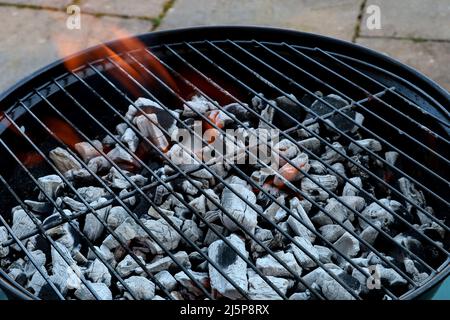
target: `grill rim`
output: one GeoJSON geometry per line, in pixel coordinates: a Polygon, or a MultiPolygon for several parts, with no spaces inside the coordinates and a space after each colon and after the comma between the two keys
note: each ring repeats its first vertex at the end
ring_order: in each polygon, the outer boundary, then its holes
{"type": "MultiPolygon", "coordinates": [[[[441,103],[450,101],[450,93],[431,79],[414,69],[396,60],[375,51],[347,41],[335,39],[325,36],[285,29],[265,27],[247,26],[214,26],[210,27],[195,27],[178,29],[142,34],[135,37],[150,46],[161,44],[174,43],[187,41],[192,42],[196,41],[232,39],[233,41],[254,39],[267,42],[274,41],[278,43],[289,42],[299,42],[308,47],[308,42],[312,42],[311,48],[317,48],[328,51],[328,49],[338,56],[353,59],[379,69],[389,75],[406,82],[422,94],[422,98],[433,100],[433,105],[440,113],[439,118],[450,119],[450,114],[441,103]]],[[[17,101],[17,97],[32,92],[36,82],[49,79],[53,79],[55,74],[59,76],[67,72],[64,66],[64,62],[81,56],[88,57],[94,52],[101,50],[103,45],[113,48],[119,46],[123,38],[92,47],[58,60],[30,74],[5,91],[0,96],[0,103],[13,107],[11,102],[17,101]]],[[[402,299],[412,299],[418,297],[447,277],[450,272],[449,257],[441,266],[441,271],[437,273],[424,284],[400,297],[402,299]]],[[[0,286],[15,287],[6,281],[0,277],[0,286]]]]}

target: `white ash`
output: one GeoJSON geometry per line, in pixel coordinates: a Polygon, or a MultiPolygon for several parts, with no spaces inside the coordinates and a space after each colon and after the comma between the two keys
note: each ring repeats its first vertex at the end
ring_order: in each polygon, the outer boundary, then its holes
{"type": "Polygon", "coordinates": [[[254,205],[256,204],[256,195],[242,184],[232,183],[228,187],[224,188],[222,195],[221,204],[227,211],[240,225],[236,225],[226,214],[222,214],[222,221],[225,226],[232,231],[237,230],[241,227],[247,230],[253,234],[257,224],[257,212],[238,196],[237,193],[250,203],[254,205]]]}
{"type": "Polygon", "coordinates": [[[25,210],[21,209],[17,209],[12,212],[13,218],[12,222],[12,226],[11,228],[13,233],[19,238],[33,231],[36,227],[36,226],[33,221],[25,211],[25,210]]]}
{"type": "Polygon", "coordinates": [[[362,189],[362,181],[360,177],[353,177],[349,179],[354,185],[353,185],[348,182],[345,183],[342,194],[344,196],[358,196],[360,191],[358,190],[362,189]]]}
{"type": "Polygon", "coordinates": [[[138,166],[137,162],[131,154],[120,146],[118,144],[116,147],[107,153],[107,157],[112,161],[118,164],[124,163],[126,164],[130,164],[136,166],[138,166]]]}
{"type": "Polygon", "coordinates": [[[137,149],[139,144],[139,139],[136,134],[131,128],[127,128],[124,132],[121,137],[121,141],[127,145],[129,149],[133,152],[136,152],[137,149]]]}
{"type": "MultiPolygon", "coordinates": [[[[223,240],[217,240],[208,247],[208,254],[209,258],[222,268],[223,273],[225,274],[236,283],[245,293],[248,289],[247,270],[247,263],[228,245],[223,240]]],[[[223,276],[209,263],[209,274],[212,288],[216,290],[222,295],[231,299],[238,299],[242,296],[240,292],[223,276]]],[[[245,248],[245,243],[237,236],[233,234],[226,238],[231,244],[235,248],[244,256],[248,256],[248,253],[245,248]]]]}
{"type": "Polygon", "coordinates": [[[324,164],[317,160],[310,160],[309,162],[310,166],[309,173],[315,174],[318,175],[323,175],[327,173],[327,169],[324,164]]]}
{"type": "Polygon", "coordinates": [[[363,151],[365,151],[365,150],[361,148],[365,148],[369,150],[374,152],[378,152],[382,150],[382,146],[380,142],[374,139],[363,139],[365,140],[360,140],[350,143],[349,147],[348,147],[350,151],[354,154],[359,153],[363,151]]]}
{"type": "Polygon", "coordinates": [[[301,277],[302,269],[295,259],[294,255],[292,253],[276,252],[276,256],[285,263],[292,270],[293,274],[288,270],[279,262],[272,255],[268,255],[264,257],[260,258],[256,260],[256,266],[263,274],[267,276],[284,277],[301,277]]]}
{"type": "MultiPolygon", "coordinates": [[[[200,296],[203,292],[188,276],[184,271],[180,271],[180,272],[174,275],[175,279],[184,287],[190,292],[196,296],[200,296]]],[[[204,287],[208,290],[209,284],[209,278],[208,273],[192,271],[193,270],[188,270],[189,274],[195,279],[204,287]]]]}
{"type": "MultiPolygon", "coordinates": [[[[419,191],[415,186],[409,179],[403,177],[398,179],[398,183],[400,190],[404,196],[420,207],[425,207],[425,198],[423,192],[419,191]]],[[[419,210],[417,210],[416,213],[422,225],[423,224],[432,223],[432,220],[419,210]]],[[[412,203],[406,202],[406,207],[409,212],[411,212],[413,207],[412,203]]]]}
{"type": "MultiPolygon", "coordinates": [[[[257,228],[256,228],[254,236],[266,246],[270,246],[270,244],[274,238],[274,237],[271,231],[267,229],[257,228]]],[[[267,250],[255,241],[253,239],[251,242],[251,252],[252,252],[254,256],[258,256],[263,253],[267,250]]]]}
{"type": "MultiPolygon", "coordinates": [[[[282,300],[283,298],[260,276],[251,269],[248,269],[248,287],[249,285],[248,294],[251,300],[282,300]]],[[[268,281],[270,281],[281,293],[285,295],[287,291],[290,282],[286,279],[278,277],[268,276],[268,281]]]]}
{"type": "Polygon", "coordinates": [[[339,185],[343,184],[344,180],[345,177],[346,179],[346,173],[344,165],[340,162],[337,162],[331,165],[331,169],[329,171],[330,174],[334,174],[338,180],[339,185]]]}
{"type": "MultiPolygon", "coordinates": [[[[296,196],[290,200],[291,215],[288,219],[288,223],[295,232],[297,228],[298,229],[304,227],[306,230],[306,234],[308,234],[310,241],[314,242],[316,237],[313,231],[317,230],[314,225],[311,221],[304,208],[300,200],[296,196]],[[303,224],[309,227],[310,229],[305,228],[303,224]],[[299,223],[302,224],[302,227],[300,227],[299,223]],[[302,221],[304,223],[299,222],[298,220],[302,221]],[[297,219],[293,218],[296,217],[297,219]],[[296,225],[296,227],[293,226],[296,225]]],[[[300,236],[302,232],[295,233],[300,236]]]]}
{"type": "Polygon", "coordinates": [[[295,243],[290,244],[290,250],[294,255],[298,262],[302,268],[309,269],[316,266],[316,262],[311,258],[311,256],[318,260],[319,258],[319,254],[317,250],[307,238],[297,237],[294,237],[295,243]]]}
{"type": "Polygon", "coordinates": [[[81,169],[82,167],[81,163],[72,156],[68,151],[59,147],[54,149],[48,154],[50,158],[53,162],[60,172],[65,173],[68,171],[71,170],[81,169]]]}
{"type": "Polygon", "coordinates": [[[95,157],[100,156],[100,152],[97,150],[103,151],[103,147],[101,142],[97,140],[92,140],[92,144],[88,142],[80,142],[74,145],[75,150],[76,150],[86,164],[89,160],[90,160],[95,157]]]}
{"type": "MultiPolygon", "coordinates": [[[[122,277],[126,277],[135,272],[139,274],[143,271],[136,260],[132,256],[128,255],[124,257],[124,259],[117,264],[116,270],[122,277]]],[[[138,257],[138,258],[143,265],[145,265],[145,262],[142,257],[138,257]]]]}
{"type": "Polygon", "coordinates": [[[319,261],[323,263],[323,264],[330,263],[331,263],[335,255],[334,255],[333,251],[326,247],[318,245],[314,245],[314,247],[317,251],[319,259],[319,261]]]}
{"type": "MultiPolygon", "coordinates": [[[[143,223],[148,230],[152,233],[154,237],[160,241],[163,246],[169,250],[176,249],[181,239],[181,235],[165,220],[161,218],[157,220],[145,220],[143,223]]],[[[155,241],[150,238],[145,230],[139,227],[137,236],[139,237],[141,241],[145,243],[154,254],[158,253],[162,253],[162,249],[155,241]]],[[[181,220],[175,217],[168,217],[179,229],[182,224],[181,220]]]]}
{"type": "Polygon", "coordinates": [[[283,139],[273,146],[273,150],[275,153],[280,154],[280,158],[279,161],[281,165],[285,164],[287,161],[283,158],[292,159],[298,155],[299,151],[299,149],[297,145],[293,142],[287,139],[283,139]]]}
{"type": "Polygon", "coordinates": [[[125,189],[124,189],[120,191],[119,196],[120,197],[122,198],[124,203],[131,205],[129,206],[133,206],[136,204],[136,200],[137,201],[135,196],[128,196],[127,198],[123,198],[128,195],[129,192],[125,189]]]}
{"type": "Polygon", "coordinates": [[[191,220],[185,220],[183,223],[181,231],[186,235],[186,237],[195,243],[200,243],[203,238],[203,232],[198,226],[195,221],[191,220]]]}
{"type": "Polygon", "coordinates": [[[177,280],[173,277],[171,273],[166,270],[162,270],[164,271],[161,271],[156,274],[155,275],[156,280],[161,283],[162,286],[169,291],[171,291],[175,289],[177,285],[177,280]]]}
{"type": "Polygon", "coordinates": [[[360,234],[360,237],[364,240],[371,245],[373,245],[378,236],[379,233],[377,229],[376,229],[371,226],[367,226],[360,234]]]}
{"type": "MultiPolygon", "coordinates": [[[[150,300],[154,298],[155,294],[155,284],[147,278],[140,276],[133,276],[124,280],[125,284],[127,285],[134,296],[139,300],[150,300]]],[[[134,297],[126,291],[124,293],[124,297],[130,300],[134,297]]],[[[118,282],[117,285],[119,288],[123,289],[122,284],[118,282]]]]}
{"type": "Polygon", "coordinates": [[[311,174],[312,181],[310,178],[306,177],[301,181],[301,190],[305,192],[311,198],[316,201],[324,201],[329,198],[329,195],[324,189],[334,192],[337,188],[338,184],[337,178],[333,175],[317,175],[311,174]],[[318,182],[321,186],[315,183],[318,182]]]}
{"type": "MultiPolygon", "coordinates": [[[[167,270],[176,266],[178,265],[169,257],[159,258],[158,260],[146,265],[146,271],[154,273],[159,272],[163,270],[167,270]]],[[[187,268],[191,267],[188,254],[184,251],[180,251],[174,254],[174,256],[175,260],[181,265],[187,268]]]]}
{"type": "Polygon", "coordinates": [[[106,284],[102,283],[96,283],[88,282],[89,286],[90,284],[91,290],[98,296],[96,297],[84,284],[79,288],[76,290],[74,294],[78,299],[83,300],[97,300],[97,297],[101,300],[112,300],[112,294],[110,290],[106,284]]]}

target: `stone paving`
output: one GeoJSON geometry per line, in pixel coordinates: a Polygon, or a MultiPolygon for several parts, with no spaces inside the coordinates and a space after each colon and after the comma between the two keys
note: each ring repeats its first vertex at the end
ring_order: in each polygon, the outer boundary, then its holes
{"type": "Polygon", "coordinates": [[[104,41],[110,40],[124,34],[136,34],[153,31],[198,25],[229,24],[267,25],[322,34],[354,42],[385,53],[419,70],[450,90],[450,0],[231,0],[32,0],[0,0],[0,91],[5,90],[20,79],[60,57],[104,41]],[[81,29],[70,30],[65,26],[68,15],[66,11],[67,5],[78,5],[81,9],[81,29]],[[372,5],[378,5],[381,15],[381,30],[369,30],[366,22],[371,19],[371,14],[366,11],[372,5]],[[120,34],[114,30],[121,30],[120,34]]]}

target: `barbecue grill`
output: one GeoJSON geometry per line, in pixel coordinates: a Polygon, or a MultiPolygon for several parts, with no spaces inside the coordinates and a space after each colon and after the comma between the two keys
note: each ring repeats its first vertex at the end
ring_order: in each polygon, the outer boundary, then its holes
{"type": "MultiPolygon", "coordinates": [[[[130,299],[140,298],[115,263],[97,250],[99,243],[88,236],[82,227],[90,216],[101,224],[105,235],[115,240],[123,255],[128,255],[142,275],[153,282],[159,295],[166,299],[200,297],[213,299],[228,296],[211,289],[210,279],[189,267],[193,260],[201,261],[231,288],[239,298],[252,299],[248,291],[225,270],[239,260],[277,297],[287,299],[291,293],[306,290],[310,298],[327,299],[321,287],[306,280],[308,270],[300,274],[271,247],[232,215],[230,211],[201,187],[194,191],[215,204],[220,214],[242,228],[232,233],[217,222],[212,223],[182,195],[168,191],[184,204],[201,227],[223,245],[218,259],[203,249],[181,226],[174,222],[156,199],[156,190],[186,181],[193,181],[193,174],[206,169],[220,185],[258,213],[258,223],[277,232],[277,236],[302,250],[334,285],[352,299],[409,299],[416,298],[447,277],[450,271],[448,251],[449,139],[450,131],[449,94],[435,83],[412,69],[376,52],[345,42],[321,36],[277,29],[249,27],[203,27],[153,33],[116,41],[81,52],[50,65],[23,80],[1,96],[0,133],[0,223],[6,235],[0,250],[8,250],[0,265],[0,286],[12,295],[24,299],[68,299],[59,284],[46,270],[32,250],[40,248],[50,261],[50,252],[56,252],[90,298],[101,299],[102,295],[85,272],[76,273],[80,260],[67,254],[52,230],[67,226],[82,245],[81,256],[100,261],[112,278],[114,296],[123,296],[117,292],[127,292],[130,299]],[[376,280],[370,269],[345,253],[336,241],[330,241],[312,225],[299,218],[288,205],[278,204],[316,239],[314,243],[329,249],[342,268],[340,273],[307,251],[292,231],[262,215],[260,207],[235,189],[234,184],[214,171],[206,164],[187,168],[171,163],[171,174],[161,176],[158,172],[160,159],[170,162],[166,150],[151,137],[139,136],[144,147],[129,153],[141,174],[151,178],[144,185],[125,177],[128,188],[120,194],[82,161],[74,146],[82,140],[106,157],[94,140],[109,136],[125,150],[128,146],[114,135],[115,126],[124,122],[140,134],[126,116],[130,104],[142,112],[143,107],[134,102],[140,97],[152,99],[168,116],[188,102],[195,92],[221,111],[224,105],[236,103],[259,121],[266,120],[250,106],[253,98],[275,110],[273,120],[267,125],[278,130],[280,138],[297,143],[300,132],[316,139],[367,178],[372,189],[356,184],[347,174],[303,146],[302,151],[339,179],[340,185],[349,184],[368,203],[374,202],[391,214],[395,227],[387,230],[367,219],[312,174],[301,170],[304,176],[317,184],[327,199],[333,199],[378,232],[376,242],[370,241],[347,224],[334,218],[313,193],[307,193],[295,183],[286,183],[299,200],[310,202],[313,211],[329,218],[375,257],[379,263],[402,279],[402,285],[393,287],[383,280],[376,289],[363,291],[355,289],[355,271],[362,275],[362,282],[376,280]],[[93,184],[107,190],[106,202],[95,205],[79,197],[84,209],[71,214],[57,197],[46,197],[44,211],[54,211],[59,218],[45,222],[28,200],[45,191],[39,181],[40,177],[53,174],[59,176],[68,192],[79,196],[75,178],[62,174],[48,154],[57,147],[64,148],[92,176],[93,184]],[[130,220],[141,227],[147,238],[160,247],[159,259],[167,259],[167,267],[184,273],[183,277],[177,278],[180,288],[176,293],[151,271],[132,241],[124,241],[101,217],[101,211],[111,205],[122,206],[130,220]],[[178,235],[189,256],[189,264],[176,249],[168,246],[141,221],[143,204],[152,207],[167,228],[178,235]],[[396,152],[398,160],[394,163],[368,145],[359,147],[367,156],[367,162],[362,162],[336,147],[335,139],[357,144],[355,137],[340,121],[357,129],[362,138],[378,140],[384,151],[396,152]],[[261,252],[288,271],[285,291],[279,281],[259,268],[255,258],[240,247],[240,243],[257,245],[261,252]],[[39,294],[29,287],[29,277],[11,274],[12,266],[22,259],[42,281],[39,294]],[[399,177],[407,178],[426,198],[426,206],[405,195],[396,182],[399,177]],[[15,232],[12,210],[18,205],[31,221],[34,227],[24,233],[15,232]],[[419,281],[403,266],[406,259],[427,276],[419,281]],[[350,102],[341,108],[325,98],[332,93],[350,102]],[[394,199],[403,205],[400,211],[394,210],[379,198],[394,199]],[[325,111],[319,112],[311,107],[315,100],[322,101],[325,111]],[[417,216],[426,218],[430,227],[420,227],[417,216]],[[365,117],[362,124],[353,118],[355,111],[365,117]],[[274,102],[280,96],[289,102],[284,104],[274,102]],[[326,128],[317,133],[312,125],[326,128]],[[374,164],[379,164],[385,169],[380,173],[374,164]],[[405,241],[395,237],[403,232],[405,241]]],[[[252,179],[244,166],[231,164],[233,174],[246,182],[252,192],[264,196],[267,203],[278,203],[277,198],[252,179]]],[[[203,123],[220,131],[221,125],[202,115],[203,123]]],[[[158,132],[167,133],[168,128],[160,118],[158,132]]],[[[124,167],[109,159],[110,166],[119,170],[124,167]]],[[[189,126],[176,118],[180,128],[189,126]]],[[[244,128],[250,124],[237,119],[244,128]]]]}

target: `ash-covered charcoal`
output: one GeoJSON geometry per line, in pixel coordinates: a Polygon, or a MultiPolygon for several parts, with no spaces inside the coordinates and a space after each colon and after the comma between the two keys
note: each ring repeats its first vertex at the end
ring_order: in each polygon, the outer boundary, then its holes
{"type": "Polygon", "coordinates": [[[98,150],[103,151],[103,147],[101,142],[97,140],[92,140],[92,144],[88,142],[80,142],[74,145],[75,150],[76,150],[86,164],[89,160],[90,160],[95,157],[100,156],[100,152],[96,150],[98,150]]]}
{"type": "MultiPolygon", "coordinates": [[[[251,269],[248,269],[248,294],[251,300],[282,300],[283,298],[260,276],[256,272],[251,269]]],[[[285,296],[289,286],[289,281],[286,279],[278,277],[268,276],[268,280],[285,296]]]]}
{"type": "Polygon", "coordinates": [[[232,103],[223,107],[223,109],[229,113],[233,114],[238,120],[243,121],[249,120],[249,119],[251,115],[249,111],[248,110],[248,105],[246,104],[232,103]]]}
{"type": "Polygon", "coordinates": [[[25,200],[24,202],[28,207],[29,209],[35,213],[42,214],[49,214],[53,212],[53,205],[48,202],[35,201],[31,200],[25,200]]]}
{"type": "Polygon", "coordinates": [[[33,231],[36,227],[35,223],[33,221],[27,213],[27,212],[19,207],[15,207],[17,208],[13,208],[12,213],[12,226],[11,228],[13,233],[19,238],[33,231]]]}
{"type": "MultiPolygon", "coordinates": [[[[104,222],[107,216],[111,206],[107,206],[103,208],[95,210],[96,214],[90,213],[87,214],[85,224],[83,230],[87,237],[92,241],[97,240],[102,234],[104,230],[104,225],[100,221],[100,220],[104,222]]],[[[108,201],[104,198],[100,198],[90,204],[95,207],[101,206],[108,201]]]]}
{"type": "Polygon", "coordinates": [[[345,233],[345,229],[341,226],[337,224],[326,224],[319,228],[319,230],[322,236],[327,240],[331,242],[335,241],[345,233]]]}
{"type": "Polygon", "coordinates": [[[380,142],[374,139],[363,139],[365,140],[360,140],[350,143],[350,144],[348,148],[353,154],[356,154],[361,152],[365,152],[364,148],[374,152],[378,152],[382,150],[382,146],[380,142]]]}
{"type": "Polygon", "coordinates": [[[136,134],[131,128],[127,128],[124,132],[121,137],[121,141],[127,145],[129,149],[133,152],[136,152],[137,149],[139,144],[139,139],[136,134]]]}
{"type": "MultiPolygon", "coordinates": [[[[245,256],[249,256],[245,248],[245,244],[237,235],[231,234],[227,239],[235,249],[231,248],[228,244],[221,240],[218,240],[211,244],[208,249],[208,257],[217,264],[227,276],[235,282],[239,288],[246,292],[248,291],[247,264],[236,252],[235,250],[237,250],[245,256]]],[[[216,290],[222,295],[231,299],[238,299],[242,297],[241,293],[223,276],[209,263],[209,274],[212,288],[216,290]]]]}
{"type": "Polygon", "coordinates": [[[95,259],[88,267],[85,272],[86,276],[90,279],[95,283],[100,283],[100,282],[104,283],[109,287],[111,284],[111,276],[108,269],[102,261],[98,259],[95,259]]]}
{"type": "Polygon", "coordinates": [[[355,196],[359,195],[360,191],[362,188],[362,181],[360,177],[353,177],[349,179],[353,184],[353,186],[351,183],[347,182],[346,183],[344,186],[342,194],[344,196],[355,196]]]}
{"type": "MultiPolygon", "coordinates": [[[[161,271],[156,274],[155,275],[156,280],[161,283],[162,286],[169,291],[173,291],[176,288],[177,284],[177,280],[173,277],[171,273],[166,270],[162,270],[164,271],[161,271]]],[[[155,289],[159,289],[158,287],[155,289]]]]}
{"type": "MultiPolygon", "coordinates": [[[[362,216],[366,218],[373,223],[378,222],[382,227],[387,228],[393,223],[395,219],[394,216],[376,202],[374,202],[369,205],[361,212],[362,216]]],[[[379,202],[385,207],[390,209],[391,211],[396,212],[401,207],[400,203],[394,200],[384,199],[380,199],[379,202]]],[[[366,228],[369,224],[361,218],[359,218],[359,223],[362,228],[366,228]]]]}
{"type": "Polygon", "coordinates": [[[58,147],[49,152],[49,156],[50,158],[58,169],[60,171],[65,174],[67,171],[81,169],[82,167],[81,163],[72,156],[68,151],[63,149],[59,147],[58,147]]]}
{"type": "Polygon", "coordinates": [[[318,260],[319,258],[319,254],[316,248],[312,244],[308,238],[298,237],[294,237],[295,242],[290,245],[289,249],[294,255],[301,267],[305,269],[309,269],[315,267],[316,263],[311,257],[311,256],[318,260]]]}
{"type": "Polygon", "coordinates": [[[338,250],[344,254],[349,257],[354,257],[359,253],[360,249],[359,241],[353,236],[350,233],[346,232],[334,243],[334,245],[338,250]]]}
{"type": "Polygon", "coordinates": [[[294,94],[289,94],[289,95],[277,97],[275,100],[275,102],[280,109],[275,111],[274,119],[274,123],[278,128],[283,129],[288,129],[297,125],[298,119],[303,119],[305,116],[305,110],[303,104],[296,98],[294,94]],[[286,116],[286,112],[289,116],[291,117],[286,116]],[[282,110],[283,112],[278,111],[282,110]],[[293,118],[294,120],[290,119],[293,118]]]}
{"type": "Polygon", "coordinates": [[[288,270],[271,255],[270,254],[256,260],[256,266],[263,274],[267,276],[284,277],[292,277],[301,276],[302,269],[296,260],[292,253],[276,252],[275,253],[280,260],[281,260],[292,270],[293,274],[288,270]]]}
{"type": "Polygon", "coordinates": [[[257,224],[257,212],[238,196],[239,195],[255,206],[256,202],[256,195],[244,185],[236,183],[230,183],[229,187],[224,188],[222,195],[221,204],[227,211],[240,225],[236,225],[224,212],[222,215],[222,221],[225,227],[232,231],[235,231],[243,228],[253,234],[257,224]]]}
{"type": "Polygon", "coordinates": [[[313,231],[317,230],[314,225],[311,221],[299,199],[295,197],[290,200],[291,215],[288,217],[287,222],[291,228],[297,236],[303,236],[307,235],[311,242],[314,242],[316,237],[313,231]],[[308,229],[305,225],[309,227],[308,229]]]}
{"type": "Polygon", "coordinates": [[[169,148],[169,143],[166,137],[163,132],[158,125],[159,124],[157,116],[154,114],[148,114],[144,115],[140,115],[134,119],[134,123],[137,127],[142,135],[147,138],[159,149],[165,153],[169,148]]]}
{"type": "Polygon", "coordinates": [[[63,202],[72,210],[75,212],[78,212],[86,210],[87,208],[83,203],[75,200],[67,196],[63,198],[63,202]]]}
{"type": "Polygon", "coordinates": [[[110,209],[107,215],[107,220],[106,218],[107,225],[113,229],[115,229],[125,221],[125,219],[129,217],[128,213],[123,207],[119,206],[115,206],[110,209]]]}
{"type": "MultiPolygon", "coordinates": [[[[34,250],[36,251],[31,251],[30,254],[32,258],[36,263],[39,269],[42,270],[42,267],[46,266],[45,265],[47,260],[46,256],[43,251],[39,250],[34,250]]],[[[24,272],[27,277],[27,278],[31,278],[33,274],[37,271],[36,266],[33,264],[28,256],[26,256],[25,259],[25,263],[23,269],[24,272]]]]}
{"type": "Polygon", "coordinates": [[[321,146],[320,140],[315,137],[311,137],[303,140],[298,141],[298,144],[302,147],[309,150],[310,151],[315,154],[318,154],[320,150],[321,146]]]}
{"type": "MultiPolygon", "coordinates": [[[[421,191],[416,188],[414,184],[410,182],[411,181],[403,177],[398,180],[398,184],[401,191],[405,197],[418,206],[422,208],[426,208],[426,203],[424,195],[421,191]]],[[[433,221],[429,217],[419,210],[415,210],[414,206],[409,202],[405,201],[405,205],[409,213],[415,212],[419,220],[422,225],[431,223],[433,221]]]]}
{"type": "Polygon", "coordinates": [[[133,167],[139,167],[139,164],[131,154],[120,146],[118,144],[116,147],[107,153],[107,157],[118,165],[120,166],[133,167]]]}
{"type": "MultiPolygon", "coordinates": [[[[139,300],[150,300],[154,298],[155,294],[155,284],[148,279],[142,276],[133,276],[124,280],[125,283],[131,291],[132,295],[126,291],[124,293],[124,298],[131,300],[135,297],[139,300]]],[[[118,288],[123,290],[122,284],[118,281],[117,286],[118,288]]]]}
{"type": "MultiPolygon", "coordinates": [[[[122,277],[126,277],[133,273],[134,272],[138,273],[142,273],[143,271],[136,260],[132,256],[128,255],[125,258],[117,264],[116,270],[122,277]]],[[[145,262],[142,257],[138,257],[138,258],[145,266],[145,262]]]]}
{"type": "Polygon", "coordinates": [[[83,300],[97,300],[97,296],[99,300],[112,300],[112,294],[109,288],[106,284],[102,283],[97,283],[87,282],[90,286],[92,291],[95,292],[96,296],[90,291],[90,289],[83,284],[81,287],[76,290],[74,294],[78,299],[83,300]]]}
{"type": "Polygon", "coordinates": [[[68,290],[73,290],[81,289],[82,282],[81,281],[80,276],[82,273],[80,268],[73,259],[68,249],[63,245],[57,242],[56,241],[55,246],[58,247],[59,253],[53,245],[51,249],[52,269],[52,273],[53,273],[50,277],[51,281],[58,287],[64,295],[68,290]],[[64,258],[60,255],[62,254],[64,258]]]}
{"type": "MultiPolygon", "coordinates": [[[[41,186],[44,193],[49,197],[53,199],[55,199],[58,194],[60,191],[64,186],[63,180],[62,180],[60,176],[56,175],[50,175],[38,178],[38,182],[40,186],[41,186]]],[[[41,191],[41,192],[38,199],[42,201],[47,199],[41,191]]]]}
{"type": "Polygon", "coordinates": [[[202,114],[204,114],[210,110],[214,110],[217,109],[214,104],[209,101],[205,96],[201,95],[194,95],[191,99],[190,101],[183,105],[183,110],[182,115],[186,117],[198,117],[197,113],[202,114]]]}
{"type": "MultiPolygon", "coordinates": [[[[160,258],[146,265],[146,270],[149,272],[155,273],[159,272],[163,270],[167,270],[176,267],[177,265],[172,258],[168,257],[163,257],[165,258],[160,258]]],[[[180,251],[174,254],[174,259],[181,265],[186,268],[191,268],[191,263],[190,263],[188,254],[184,251],[180,251]]]]}
{"type": "Polygon", "coordinates": [[[280,165],[282,165],[286,164],[286,162],[285,158],[290,159],[292,159],[296,157],[300,151],[296,144],[291,141],[287,139],[282,139],[281,141],[274,145],[273,150],[275,153],[280,155],[279,159],[278,160],[280,165]]]}
{"type": "Polygon", "coordinates": [[[338,142],[334,142],[332,145],[333,148],[329,147],[330,146],[325,146],[325,151],[321,156],[321,160],[329,164],[332,164],[336,162],[340,162],[345,161],[346,151],[344,147],[338,142]]]}
{"type": "Polygon", "coordinates": [[[338,185],[338,181],[335,175],[317,175],[311,174],[311,179],[307,177],[303,178],[301,182],[301,190],[303,191],[315,201],[324,201],[329,198],[329,193],[324,190],[328,190],[334,192],[338,185]]]}
{"type": "MultiPolygon", "coordinates": [[[[6,227],[1,226],[0,229],[0,244],[1,244],[5,243],[8,239],[8,232],[6,228],[6,227]]],[[[9,254],[9,247],[4,246],[0,245],[0,258],[3,258],[8,256],[9,254]]]]}

